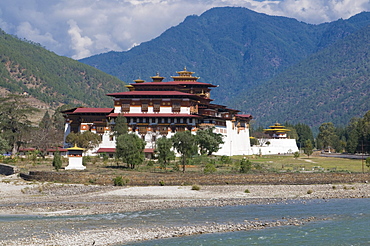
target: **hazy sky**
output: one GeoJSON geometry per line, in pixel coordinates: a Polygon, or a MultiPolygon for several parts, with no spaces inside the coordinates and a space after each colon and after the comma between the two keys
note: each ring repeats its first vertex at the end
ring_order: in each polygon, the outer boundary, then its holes
{"type": "Polygon", "coordinates": [[[255,11],[273,15],[292,17],[304,22],[314,24],[336,20],[340,18],[346,19],[358,13],[365,11],[370,11],[370,0],[273,0],[268,1],[260,0],[0,0],[0,28],[9,33],[38,43],[57,54],[78,59],[113,50],[118,51],[124,51],[145,41],[153,39],[172,26],[178,25],[188,15],[199,15],[212,7],[227,6],[239,6],[248,8],[255,11]]]}

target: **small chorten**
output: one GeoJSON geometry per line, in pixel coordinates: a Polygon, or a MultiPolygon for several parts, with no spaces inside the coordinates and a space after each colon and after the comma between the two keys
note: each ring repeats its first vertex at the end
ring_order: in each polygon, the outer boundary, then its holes
{"type": "Polygon", "coordinates": [[[87,168],[84,166],[83,165],[83,158],[82,154],[85,149],[83,148],[79,148],[75,143],[75,146],[67,149],[68,151],[68,156],[69,162],[68,166],[64,169],[68,170],[73,169],[79,170],[83,170],[87,168]]]}

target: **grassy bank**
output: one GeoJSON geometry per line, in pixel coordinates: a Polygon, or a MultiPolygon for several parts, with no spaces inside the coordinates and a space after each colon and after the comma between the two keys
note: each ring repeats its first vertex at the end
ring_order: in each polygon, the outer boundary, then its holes
{"type": "MultiPolygon", "coordinates": [[[[246,156],[220,157],[196,157],[192,159],[186,167],[186,173],[203,173],[226,174],[239,173],[240,167],[240,161],[244,158],[250,159],[252,167],[249,173],[259,173],[304,172],[362,172],[363,164],[362,159],[352,159],[329,157],[322,157],[317,154],[309,157],[303,156],[295,158],[291,155],[257,156],[246,156]]],[[[160,165],[154,160],[148,160],[133,170],[126,168],[126,164],[120,163],[113,159],[94,157],[87,157],[85,161],[86,168],[85,172],[108,175],[123,175],[131,172],[150,173],[174,173],[179,172],[176,167],[178,162],[176,161],[164,168],[160,168],[160,165]]],[[[31,171],[46,171],[50,172],[55,171],[52,165],[52,158],[16,157],[17,158],[3,157],[0,162],[5,163],[19,167],[21,173],[27,173],[31,171]]],[[[68,166],[68,160],[63,157],[63,167],[68,166]]],[[[369,172],[368,168],[364,165],[364,171],[369,172]]],[[[69,172],[62,168],[59,172],[69,172]]]]}

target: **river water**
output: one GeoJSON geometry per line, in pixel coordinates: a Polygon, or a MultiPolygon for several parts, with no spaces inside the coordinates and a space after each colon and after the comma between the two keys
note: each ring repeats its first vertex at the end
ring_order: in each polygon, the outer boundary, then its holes
{"type": "Polygon", "coordinates": [[[163,226],[181,226],[202,225],[206,223],[241,223],[245,220],[256,220],[273,221],[285,218],[306,218],[312,216],[319,218],[330,218],[326,220],[313,221],[300,226],[286,226],[247,231],[208,234],[133,243],[127,245],[190,245],[194,246],[201,245],[370,245],[370,199],[323,199],[319,200],[294,200],[275,204],[195,208],[189,208],[123,213],[82,216],[45,217],[41,216],[0,216],[0,235],[2,239],[10,239],[33,236],[42,238],[56,232],[70,233],[79,230],[131,227],[141,228],[163,226]]]}

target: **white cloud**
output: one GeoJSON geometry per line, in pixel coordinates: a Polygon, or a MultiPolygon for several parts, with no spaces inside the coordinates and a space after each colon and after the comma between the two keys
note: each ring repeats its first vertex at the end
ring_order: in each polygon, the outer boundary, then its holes
{"type": "Polygon", "coordinates": [[[227,6],[239,6],[246,7],[255,11],[273,15],[292,17],[308,23],[320,23],[335,20],[341,18],[348,18],[360,12],[370,10],[369,0],[274,0],[267,1],[258,0],[72,0],[1,0],[0,5],[0,28],[11,34],[15,34],[22,38],[26,38],[39,43],[58,54],[78,59],[95,54],[112,50],[123,51],[143,42],[157,37],[164,31],[172,26],[179,24],[186,16],[194,14],[199,15],[212,7],[227,6]]]}
{"type": "Polygon", "coordinates": [[[45,45],[58,45],[57,41],[53,39],[52,34],[48,32],[44,33],[40,33],[40,32],[37,28],[33,28],[29,22],[21,22],[17,27],[16,35],[19,37],[23,37],[28,40],[31,40],[37,43],[39,43],[45,45]]]}
{"type": "Polygon", "coordinates": [[[90,47],[93,43],[91,39],[89,37],[81,35],[81,30],[78,26],[76,22],[73,20],[69,20],[68,23],[70,27],[68,31],[69,36],[70,34],[71,40],[71,47],[76,53],[72,58],[78,59],[84,57],[91,56],[91,53],[89,49],[90,47]]]}

